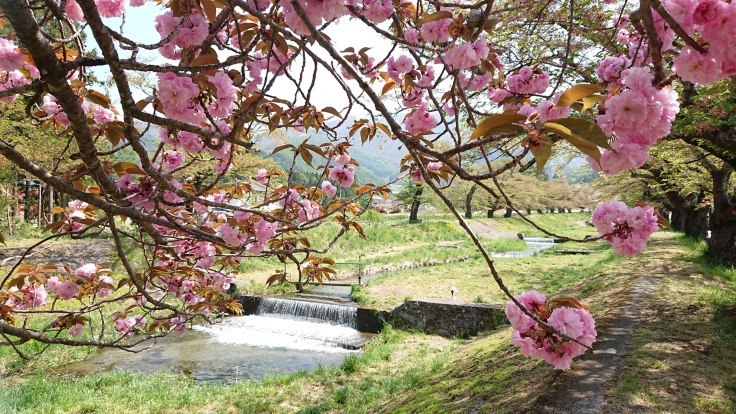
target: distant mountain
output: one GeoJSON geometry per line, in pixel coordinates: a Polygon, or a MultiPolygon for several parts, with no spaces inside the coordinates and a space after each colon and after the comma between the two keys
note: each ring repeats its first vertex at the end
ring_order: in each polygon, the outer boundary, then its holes
{"type": "MultiPolygon", "coordinates": [[[[387,139],[384,134],[379,134],[371,141],[361,144],[358,133],[349,140],[353,145],[350,149],[351,156],[360,164],[356,172],[356,179],[360,184],[369,182],[377,184],[384,183],[393,179],[399,175],[400,161],[407,153],[400,142],[387,139]]],[[[307,133],[300,133],[292,130],[287,135],[288,141],[296,146],[305,140],[314,145],[319,145],[329,141],[324,133],[316,133],[312,130],[307,133]]],[[[258,140],[257,147],[264,155],[270,154],[279,143],[275,138],[263,137],[258,140]]],[[[289,168],[291,164],[291,155],[287,152],[281,152],[272,156],[285,168],[289,168]]],[[[347,127],[342,128],[337,132],[342,136],[347,136],[353,121],[349,121],[345,123],[347,127]]],[[[309,171],[308,166],[300,159],[297,163],[297,171],[309,171]]]]}

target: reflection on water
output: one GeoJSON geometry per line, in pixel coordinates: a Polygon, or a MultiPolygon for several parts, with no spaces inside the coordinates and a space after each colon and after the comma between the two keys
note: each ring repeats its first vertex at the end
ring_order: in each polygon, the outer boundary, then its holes
{"type": "Polygon", "coordinates": [[[184,373],[199,381],[206,382],[235,382],[247,379],[258,380],[269,374],[281,374],[304,370],[312,370],[322,366],[338,366],[349,353],[359,352],[351,350],[363,344],[370,337],[351,328],[302,319],[255,315],[226,318],[222,323],[197,327],[180,335],[174,333],[157,341],[153,347],[139,353],[133,353],[112,349],[102,350],[86,360],[71,364],[56,370],[56,374],[78,376],[115,369],[143,372],[161,372],[184,373]]]}

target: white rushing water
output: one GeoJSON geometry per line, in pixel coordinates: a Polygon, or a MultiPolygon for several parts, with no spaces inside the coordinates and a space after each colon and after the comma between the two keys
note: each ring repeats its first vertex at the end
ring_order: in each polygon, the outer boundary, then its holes
{"type": "Polygon", "coordinates": [[[286,315],[259,314],[246,316],[228,317],[223,322],[211,325],[204,325],[194,326],[195,330],[206,333],[210,336],[212,342],[233,345],[245,345],[262,348],[276,348],[329,353],[344,353],[351,352],[367,340],[365,336],[353,328],[346,326],[314,321],[286,315]]]}
{"type": "Polygon", "coordinates": [[[260,315],[265,315],[285,317],[297,317],[317,320],[323,322],[347,326],[353,328],[357,327],[357,308],[350,306],[340,305],[315,301],[309,301],[266,297],[261,300],[256,313],[260,315]]]}

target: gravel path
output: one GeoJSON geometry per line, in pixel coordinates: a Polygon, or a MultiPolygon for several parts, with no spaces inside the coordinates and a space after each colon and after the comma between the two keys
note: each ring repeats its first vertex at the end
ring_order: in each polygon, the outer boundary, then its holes
{"type": "MultiPolygon", "coordinates": [[[[111,260],[114,253],[114,246],[110,241],[102,239],[96,239],[92,240],[84,240],[69,242],[53,242],[40,246],[33,250],[31,255],[26,257],[23,262],[32,263],[65,264],[71,267],[78,267],[88,263],[94,263],[109,266],[112,262],[111,260]]],[[[22,247],[4,248],[0,249],[0,267],[9,267],[14,265],[24,253],[29,246],[22,247]]]]}

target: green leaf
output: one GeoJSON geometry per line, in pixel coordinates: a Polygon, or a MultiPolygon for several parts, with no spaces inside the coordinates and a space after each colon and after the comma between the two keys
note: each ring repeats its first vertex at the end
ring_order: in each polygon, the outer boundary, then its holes
{"type": "Polygon", "coordinates": [[[542,141],[541,145],[537,146],[532,146],[531,151],[534,157],[537,168],[537,173],[540,174],[552,154],[552,149],[553,143],[547,138],[542,138],[541,141],[542,141]]]}
{"type": "Polygon", "coordinates": [[[592,96],[587,96],[582,99],[583,103],[582,111],[584,111],[591,108],[597,103],[606,98],[602,95],[590,95],[592,96]]]}
{"type": "Polygon", "coordinates": [[[608,138],[598,125],[587,120],[574,118],[554,119],[554,123],[562,125],[569,129],[573,134],[602,148],[611,149],[611,148],[608,142],[608,138]]]}
{"type": "Polygon", "coordinates": [[[579,84],[572,87],[563,93],[555,106],[556,108],[569,106],[575,102],[581,99],[589,96],[603,91],[602,87],[592,84],[579,84]]]}
{"type": "MultiPolygon", "coordinates": [[[[491,115],[482,121],[473,132],[472,139],[477,139],[481,137],[489,135],[493,132],[497,132],[498,127],[509,125],[515,122],[519,122],[525,120],[525,116],[510,112],[506,112],[504,113],[491,115]]],[[[519,131],[523,128],[518,127],[519,131]]]]}
{"type": "Polygon", "coordinates": [[[419,26],[430,22],[435,21],[440,19],[453,18],[452,12],[448,11],[440,11],[422,16],[419,20],[419,26]]]}
{"type": "Polygon", "coordinates": [[[565,126],[557,123],[548,122],[544,124],[545,128],[565,139],[582,152],[596,160],[599,164],[601,155],[597,145],[578,136],[565,126]]]}

